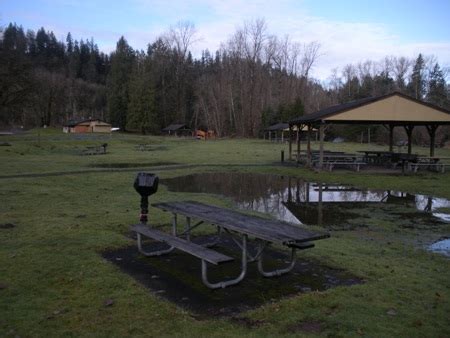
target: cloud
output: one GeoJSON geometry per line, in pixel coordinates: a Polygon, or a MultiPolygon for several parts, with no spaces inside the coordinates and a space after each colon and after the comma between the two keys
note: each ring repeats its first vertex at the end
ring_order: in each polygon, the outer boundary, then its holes
{"type": "Polygon", "coordinates": [[[221,43],[226,43],[238,26],[242,26],[244,22],[258,18],[265,18],[270,33],[282,37],[289,34],[291,41],[303,43],[317,41],[321,44],[320,56],[312,72],[313,76],[320,79],[326,79],[334,68],[342,69],[346,64],[369,60],[379,60],[388,55],[414,57],[420,52],[429,55],[435,55],[442,66],[450,67],[450,39],[438,42],[413,40],[406,42],[387,26],[374,22],[349,22],[326,19],[317,15],[312,15],[302,0],[279,0],[275,2],[263,0],[131,0],[120,5],[111,6],[111,13],[104,14],[101,20],[96,21],[102,25],[93,25],[95,13],[94,2],[78,0],[64,0],[68,7],[86,8],[87,13],[94,13],[85,23],[74,26],[61,20],[57,22],[52,16],[31,20],[32,13],[28,14],[29,22],[35,21],[49,29],[54,30],[58,37],[64,38],[69,30],[75,38],[94,38],[102,51],[109,52],[113,50],[118,39],[123,34],[134,49],[144,49],[161,34],[178,21],[191,20],[195,25],[200,39],[192,48],[193,56],[200,56],[202,50],[209,49],[212,53],[220,47],[221,43]],[[110,21],[104,19],[110,17],[110,21]]]}
{"type": "Polygon", "coordinates": [[[295,6],[292,1],[282,1],[273,6],[267,6],[266,1],[246,1],[234,0],[226,1],[212,0],[211,4],[217,16],[215,20],[197,25],[199,33],[205,37],[200,47],[207,47],[213,51],[219,47],[221,42],[225,42],[238,26],[250,18],[261,17],[265,18],[270,32],[281,37],[288,34],[292,41],[303,42],[318,41],[321,46],[320,56],[312,72],[313,76],[323,80],[329,76],[334,68],[342,69],[346,64],[370,60],[376,61],[391,55],[397,56],[416,57],[420,52],[429,55],[435,55],[443,66],[450,66],[450,41],[438,42],[403,42],[400,37],[383,24],[375,23],[332,21],[319,17],[311,15],[299,5],[295,6]]]}

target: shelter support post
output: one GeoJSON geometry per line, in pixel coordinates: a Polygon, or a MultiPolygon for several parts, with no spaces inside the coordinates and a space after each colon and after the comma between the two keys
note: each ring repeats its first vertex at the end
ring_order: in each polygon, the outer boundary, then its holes
{"type": "Polygon", "coordinates": [[[289,161],[293,160],[292,159],[292,125],[289,125],[289,161]]]}
{"type": "Polygon", "coordinates": [[[323,147],[324,139],[324,124],[322,123],[319,128],[320,147],[319,164],[319,169],[322,170],[323,166],[323,159],[324,151],[323,147]]]}
{"type": "Polygon", "coordinates": [[[404,127],[407,134],[408,140],[408,154],[411,154],[412,150],[412,134],[414,127],[413,125],[408,125],[404,126],[404,127]]]}
{"type": "Polygon", "coordinates": [[[310,168],[311,165],[312,156],[311,151],[311,126],[312,125],[308,124],[307,129],[307,163],[310,168]]]}
{"type": "Polygon", "coordinates": [[[431,126],[426,126],[430,137],[430,157],[434,157],[435,145],[435,141],[436,131],[439,126],[437,125],[429,125],[431,126]]]}
{"type": "Polygon", "coordinates": [[[302,127],[301,125],[297,125],[297,164],[298,164],[300,160],[301,142],[300,135],[300,131],[302,127]]]}
{"type": "Polygon", "coordinates": [[[318,220],[317,224],[318,226],[322,226],[323,224],[323,184],[321,183],[319,183],[318,190],[319,188],[318,195],[318,209],[317,207],[318,215],[318,220]]]}
{"type": "Polygon", "coordinates": [[[395,125],[389,125],[389,151],[392,152],[393,152],[393,138],[395,125]]]}

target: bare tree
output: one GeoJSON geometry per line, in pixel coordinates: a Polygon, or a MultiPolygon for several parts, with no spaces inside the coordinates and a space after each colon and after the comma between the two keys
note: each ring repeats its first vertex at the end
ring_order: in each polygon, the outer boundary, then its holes
{"type": "Polygon", "coordinates": [[[404,91],[406,87],[406,80],[408,76],[408,73],[412,64],[412,61],[404,57],[400,57],[398,58],[394,58],[393,63],[393,72],[395,76],[395,78],[396,88],[399,90],[404,91]]]}
{"type": "Polygon", "coordinates": [[[299,74],[307,79],[310,71],[317,60],[319,56],[320,44],[317,42],[310,42],[309,44],[305,44],[303,47],[303,53],[301,63],[301,74],[299,74]]]}
{"type": "Polygon", "coordinates": [[[182,58],[186,58],[189,49],[194,43],[198,41],[196,37],[197,32],[195,26],[192,22],[188,21],[178,21],[175,25],[170,27],[168,31],[164,36],[164,40],[168,46],[176,50],[178,55],[182,58]]]}

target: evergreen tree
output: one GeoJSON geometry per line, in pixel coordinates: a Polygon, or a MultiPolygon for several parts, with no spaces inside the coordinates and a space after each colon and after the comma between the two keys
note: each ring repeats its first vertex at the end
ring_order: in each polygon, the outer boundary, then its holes
{"type": "Polygon", "coordinates": [[[128,44],[124,37],[122,35],[117,44],[116,49],[111,58],[111,69],[107,81],[107,107],[111,123],[115,126],[119,127],[124,131],[126,128],[127,115],[129,100],[129,87],[130,75],[132,71],[134,59],[134,51],[128,44]]]}
{"type": "Polygon", "coordinates": [[[130,90],[127,120],[127,129],[134,130],[138,130],[144,134],[149,133],[155,133],[160,130],[160,126],[158,122],[155,106],[155,98],[153,82],[150,62],[142,52],[137,58],[137,60],[134,65],[130,83],[130,90]]]}
{"type": "Polygon", "coordinates": [[[424,76],[425,63],[422,54],[419,54],[414,65],[413,70],[410,81],[408,85],[408,93],[417,99],[421,100],[424,98],[425,88],[425,74],[424,76]]]}
{"type": "Polygon", "coordinates": [[[70,55],[74,52],[73,51],[74,46],[72,37],[70,31],[67,35],[66,40],[67,47],[67,51],[68,55],[70,55]]]}
{"type": "Polygon", "coordinates": [[[29,56],[31,59],[35,57],[36,57],[36,37],[34,31],[28,29],[26,37],[27,43],[27,52],[29,56]]]}
{"type": "Polygon", "coordinates": [[[79,45],[77,40],[74,40],[73,52],[69,54],[69,58],[68,71],[69,77],[73,79],[81,77],[81,61],[80,50],[79,45]]]}
{"type": "Polygon", "coordinates": [[[433,69],[430,74],[430,77],[428,85],[428,90],[426,100],[431,103],[444,107],[449,104],[449,99],[448,101],[447,94],[446,83],[444,78],[443,73],[438,63],[436,63],[433,69]]]}

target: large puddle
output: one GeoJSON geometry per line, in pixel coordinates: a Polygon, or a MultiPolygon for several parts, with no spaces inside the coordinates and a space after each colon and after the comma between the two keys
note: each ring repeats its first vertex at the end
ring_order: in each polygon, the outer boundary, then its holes
{"type": "Polygon", "coordinates": [[[345,229],[370,225],[373,221],[371,216],[376,212],[378,218],[390,220],[398,219],[399,226],[410,228],[428,228],[450,221],[450,214],[438,210],[450,207],[450,200],[389,190],[385,191],[360,189],[339,184],[329,184],[309,182],[300,179],[283,176],[241,173],[202,173],[161,180],[171,191],[197,193],[217,194],[232,198],[241,209],[257,211],[270,214],[278,219],[298,224],[310,224],[322,226],[332,229],[345,229]]]}

